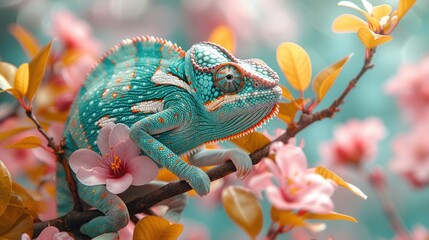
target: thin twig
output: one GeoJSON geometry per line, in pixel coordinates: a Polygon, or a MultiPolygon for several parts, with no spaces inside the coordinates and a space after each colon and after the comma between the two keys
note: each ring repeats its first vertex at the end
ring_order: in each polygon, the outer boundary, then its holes
{"type": "Polygon", "coordinates": [[[74,204],[74,211],[83,211],[83,208],[79,199],[75,180],[73,178],[71,173],[71,169],[65,157],[64,152],[64,145],[63,141],[60,145],[55,144],[54,139],[47,134],[32,112],[32,110],[25,110],[26,114],[29,119],[36,125],[37,129],[43,136],[48,142],[48,147],[52,149],[57,158],[57,161],[60,162],[63,167],[66,174],[66,178],[70,191],[71,191],[74,204]]]}
{"type": "MultiPolygon", "coordinates": [[[[351,80],[348,86],[342,93],[329,107],[318,112],[310,113],[303,113],[295,124],[290,124],[285,133],[272,142],[281,141],[286,143],[297,134],[308,126],[317,121],[327,118],[331,118],[336,113],[346,97],[366,72],[374,66],[371,63],[375,51],[375,47],[370,52],[357,76],[351,80]]],[[[177,195],[182,194],[192,189],[190,185],[185,181],[179,181],[170,183],[142,197],[127,203],[127,207],[131,215],[141,213],[158,203],[164,200],[177,195]]],[[[36,223],[34,228],[35,233],[34,236],[47,226],[55,226],[62,231],[69,231],[78,227],[92,219],[104,215],[97,210],[87,210],[89,211],[78,212],[74,211],[62,217],[45,222],[36,223]]],[[[211,181],[222,178],[236,171],[234,164],[230,161],[227,162],[214,168],[210,169],[207,173],[211,181]]],[[[254,165],[260,162],[264,157],[268,156],[270,146],[271,143],[254,152],[249,155],[254,165]]]]}

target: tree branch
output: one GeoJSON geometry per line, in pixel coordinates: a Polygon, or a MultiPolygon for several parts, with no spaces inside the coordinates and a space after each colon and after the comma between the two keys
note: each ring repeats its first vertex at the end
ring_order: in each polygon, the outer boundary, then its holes
{"type": "MultiPolygon", "coordinates": [[[[371,63],[376,48],[370,50],[366,56],[364,64],[358,74],[351,80],[346,88],[342,93],[329,107],[318,112],[310,113],[303,112],[299,119],[296,123],[289,125],[285,133],[267,145],[249,155],[254,165],[258,163],[269,154],[269,149],[272,142],[280,141],[286,143],[304,129],[315,122],[327,118],[332,118],[335,113],[339,111],[339,107],[350,92],[366,72],[374,66],[371,63]]],[[[182,194],[192,189],[190,185],[185,181],[179,181],[170,183],[150,193],[143,197],[139,198],[127,203],[128,211],[132,214],[142,213],[161,201],[177,195],[182,194]]],[[[38,235],[42,229],[48,226],[54,226],[58,228],[62,231],[71,231],[76,229],[91,219],[104,215],[96,210],[88,210],[81,212],[74,211],[62,217],[48,221],[35,223],[34,236],[38,235]]],[[[222,178],[236,171],[234,164],[230,160],[223,164],[208,170],[207,173],[211,181],[222,178]]]]}

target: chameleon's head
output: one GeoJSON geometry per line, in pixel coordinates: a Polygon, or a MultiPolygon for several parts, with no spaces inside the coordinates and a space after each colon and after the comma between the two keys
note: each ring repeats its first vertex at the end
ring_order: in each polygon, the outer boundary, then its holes
{"type": "Polygon", "coordinates": [[[224,48],[216,44],[208,42],[203,42],[194,45],[186,54],[185,65],[185,71],[189,82],[197,97],[211,115],[221,121],[229,121],[244,116],[251,116],[248,123],[254,126],[260,125],[265,119],[270,118],[277,112],[278,106],[277,104],[281,97],[281,89],[279,86],[279,78],[276,72],[275,72],[262,61],[257,59],[242,60],[236,58],[224,48]]]}

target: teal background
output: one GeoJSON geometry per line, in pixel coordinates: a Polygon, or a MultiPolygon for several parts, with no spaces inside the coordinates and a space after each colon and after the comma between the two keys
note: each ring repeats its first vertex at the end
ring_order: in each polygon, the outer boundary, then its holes
{"type": "MultiPolygon", "coordinates": [[[[46,0],[26,1],[0,0],[0,59],[17,65],[28,60],[18,44],[7,31],[9,24],[16,22],[28,28],[44,43],[51,39],[48,35],[52,12],[63,9],[70,10],[90,24],[95,37],[103,44],[104,51],[122,39],[138,35],[156,35],[175,42],[184,49],[188,49],[194,42],[206,40],[211,29],[197,32],[191,23],[189,13],[186,9],[184,1],[135,1],[143,10],[132,19],[124,17],[112,17],[108,11],[97,17],[97,7],[93,6],[92,1],[63,1],[46,0]]],[[[340,112],[332,119],[327,119],[312,125],[299,134],[298,138],[305,140],[305,151],[311,166],[316,165],[320,159],[318,151],[319,144],[332,138],[333,128],[351,118],[360,119],[373,116],[381,118],[388,129],[388,137],[380,143],[378,157],[364,167],[371,169],[376,165],[386,167],[391,159],[390,143],[398,133],[406,132],[409,126],[403,119],[393,99],[385,94],[383,88],[385,83],[396,74],[401,64],[417,62],[429,53],[429,0],[419,0],[402,21],[393,34],[394,40],[379,48],[374,59],[375,67],[367,73],[348,97],[340,112]]],[[[260,32],[254,31],[251,39],[238,37],[236,44],[236,56],[240,58],[261,58],[281,75],[281,83],[289,87],[276,62],[275,51],[278,44],[283,41],[293,41],[304,47],[312,59],[313,75],[331,63],[354,51],[354,55],[319,108],[327,107],[345,87],[350,79],[357,74],[363,61],[364,48],[355,34],[336,34],[331,31],[331,24],[335,17],[343,13],[357,13],[352,10],[337,6],[337,1],[329,0],[307,0],[291,1],[274,1],[282,4],[278,7],[286,7],[295,25],[295,30],[283,39],[263,40],[260,32]]],[[[312,236],[318,239],[325,239],[331,235],[339,239],[392,239],[393,233],[382,211],[380,204],[366,180],[360,175],[351,171],[343,171],[338,174],[362,189],[368,196],[368,200],[364,201],[343,190],[338,190],[335,195],[336,211],[352,215],[358,219],[358,224],[346,222],[328,222],[327,231],[312,236]]],[[[413,189],[400,177],[386,170],[387,174],[390,194],[408,230],[419,223],[429,227],[429,208],[427,204],[429,197],[429,189],[413,189]]],[[[194,198],[185,211],[184,218],[207,226],[213,239],[247,238],[229,219],[220,204],[209,209],[202,207],[194,198]]],[[[272,133],[275,128],[284,128],[284,124],[275,120],[263,127],[272,133]]],[[[291,31],[289,26],[276,21],[273,26],[279,33],[291,31]]],[[[257,9],[265,0],[240,1],[257,9]]],[[[265,217],[265,225],[268,226],[269,208],[264,200],[265,217]]],[[[372,4],[388,3],[396,7],[396,1],[382,1],[374,0],[372,4]]],[[[12,100],[5,94],[0,94],[0,101],[8,101],[12,100]]],[[[93,1],[101,5],[119,1],[93,1]]],[[[206,18],[200,18],[192,20],[204,24],[206,18]]],[[[197,5],[207,1],[185,1],[197,5]]],[[[261,16],[261,21],[266,21],[268,16],[261,16]]],[[[305,95],[309,97],[313,95],[309,90],[305,95]]],[[[288,239],[287,234],[277,239],[288,239]]],[[[243,11],[244,7],[232,11],[243,11]]],[[[218,21],[222,22],[222,17],[220,13],[218,21]]],[[[243,24],[242,28],[253,28],[243,24]]],[[[353,1],[360,6],[360,1],[353,1]]]]}

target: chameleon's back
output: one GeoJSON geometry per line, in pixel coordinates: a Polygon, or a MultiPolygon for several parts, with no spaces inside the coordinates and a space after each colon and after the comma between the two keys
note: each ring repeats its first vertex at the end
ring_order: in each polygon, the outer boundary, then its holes
{"type": "MultiPolygon", "coordinates": [[[[159,38],[149,37],[139,37],[125,40],[108,51],[97,63],[88,75],[71,108],[64,132],[66,143],[65,149],[67,161],[73,152],[84,147],[99,152],[96,141],[99,129],[107,123],[123,123],[129,126],[157,110],[160,103],[157,99],[163,99],[167,93],[182,90],[174,85],[162,85],[156,84],[150,80],[156,71],[162,69],[184,79],[183,65],[185,53],[180,47],[168,41],[159,38]],[[140,102],[152,102],[152,106],[146,111],[141,111],[140,102]]],[[[64,214],[70,211],[73,205],[63,169],[60,165],[57,171],[58,209],[60,214],[64,214]]]]}
{"type": "Polygon", "coordinates": [[[77,148],[90,148],[97,152],[96,139],[100,128],[107,123],[123,123],[129,126],[153,112],[160,107],[161,101],[169,92],[181,90],[173,85],[162,85],[156,84],[150,80],[156,71],[161,69],[165,72],[170,72],[181,79],[185,79],[183,70],[185,52],[174,44],[162,39],[151,37],[139,37],[125,40],[105,54],[91,71],[79,92],[71,109],[65,130],[66,144],[68,148],[68,154],[77,148]],[[151,110],[145,111],[140,111],[138,103],[152,101],[151,110]]]}

